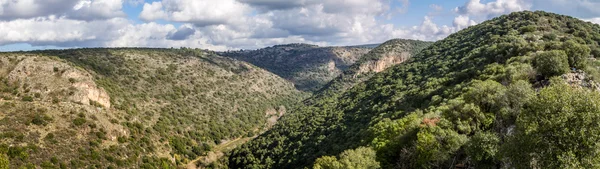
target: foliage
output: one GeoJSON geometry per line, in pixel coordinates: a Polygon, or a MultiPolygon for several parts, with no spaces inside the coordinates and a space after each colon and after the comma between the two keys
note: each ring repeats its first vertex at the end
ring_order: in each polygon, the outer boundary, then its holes
{"type": "Polygon", "coordinates": [[[587,66],[587,62],[589,58],[591,50],[590,49],[587,45],[581,44],[578,43],[573,40],[568,40],[570,41],[566,41],[563,45],[563,48],[565,51],[568,57],[569,64],[570,66],[578,69],[582,69],[586,67],[587,66]]]}
{"type": "Polygon", "coordinates": [[[536,55],[535,59],[536,67],[537,71],[541,73],[543,75],[547,77],[556,76],[558,76],[566,73],[569,72],[569,66],[567,54],[563,51],[558,50],[554,50],[552,51],[544,52],[536,55]]]}
{"type": "Polygon", "coordinates": [[[600,128],[597,122],[600,120],[600,105],[596,104],[600,101],[600,95],[596,92],[584,89],[572,88],[559,79],[554,79],[551,86],[542,90],[537,97],[532,100],[530,105],[526,107],[519,117],[516,124],[517,127],[514,136],[510,137],[509,141],[505,146],[507,156],[515,167],[520,168],[596,168],[600,167],[600,157],[597,152],[599,148],[597,144],[600,140],[599,134],[600,128]]]}
{"type": "Polygon", "coordinates": [[[261,133],[269,128],[274,122],[266,120],[272,116],[276,118],[288,108],[305,97],[306,93],[296,90],[293,84],[275,75],[248,63],[220,56],[210,51],[191,49],[135,49],[131,48],[111,49],[75,49],[4,53],[0,53],[0,98],[0,109],[2,113],[0,120],[0,144],[15,145],[40,145],[35,149],[20,147],[11,151],[11,169],[30,165],[48,168],[67,166],[71,168],[153,168],[183,166],[201,156],[207,155],[211,148],[222,142],[261,133]],[[17,64],[32,68],[29,76],[7,78],[8,74],[19,70],[17,64]],[[87,92],[96,92],[100,97],[90,97],[87,92]],[[49,162],[52,155],[58,159],[57,163],[49,162]],[[276,110],[275,115],[265,116],[271,110],[276,110]],[[104,100],[103,91],[110,97],[104,100]]]}
{"type": "Polygon", "coordinates": [[[375,159],[375,151],[367,147],[360,147],[353,150],[347,150],[340,154],[339,160],[335,157],[327,156],[322,157],[316,160],[313,168],[316,169],[375,169],[380,168],[379,163],[375,159]]]}
{"type": "MultiPolygon", "coordinates": [[[[331,157],[347,150],[370,145],[377,153],[376,159],[383,168],[450,168],[454,167],[479,168],[502,168],[514,163],[509,162],[503,147],[507,146],[514,128],[524,124],[521,116],[535,107],[535,100],[544,97],[536,96],[537,91],[547,86],[549,77],[569,73],[571,67],[583,70],[585,74],[594,77],[598,68],[590,65],[585,47],[596,49],[600,40],[600,26],[569,17],[540,11],[534,12],[524,11],[502,16],[462,30],[429,46],[404,63],[377,74],[345,91],[334,91],[319,98],[314,97],[282,118],[272,129],[232,152],[229,159],[229,168],[307,168],[317,160],[329,163],[335,160],[331,157]]],[[[569,150],[550,161],[569,161],[584,167],[595,167],[584,163],[596,163],[580,151],[595,151],[597,147],[584,147],[579,151],[569,150]]],[[[513,156],[526,162],[542,164],[540,156],[528,158],[513,156]]],[[[590,130],[573,131],[568,126],[565,131],[582,136],[589,136],[590,130]]],[[[549,136],[554,136],[546,133],[536,138],[551,143],[549,136]]],[[[595,143],[593,135],[589,140],[574,140],[583,141],[580,145],[595,143]]],[[[548,143],[547,148],[559,150],[560,144],[548,143]]],[[[514,139],[533,145],[541,141],[514,139]]],[[[575,126],[586,128],[587,121],[579,121],[575,126]]],[[[560,119],[551,119],[555,123],[568,125],[560,119]]],[[[550,168],[572,168],[565,165],[548,167],[550,168]]],[[[543,130],[553,130],[561,128],[549,126],[543,130]]],[[[566,141],[566,147],[579,147],[566,141]]],[[[509,145],[517,151],[522,147],[509,145]]],[[[570,101],[564,104],[580,104],[570,101]]],[[[536,168],[548,168],[543,164],[536,168]]],[[[534,120],[531,124],[540,123],[534,120]]],[[[530,116],[533,121],[536,116],[530,116]]]]}
{"type": "Polygon", "coordinates": [[[0,169],[9,169],[10,164],[9,160],[7,156],[3,154],[0,154],[0,169]]]}

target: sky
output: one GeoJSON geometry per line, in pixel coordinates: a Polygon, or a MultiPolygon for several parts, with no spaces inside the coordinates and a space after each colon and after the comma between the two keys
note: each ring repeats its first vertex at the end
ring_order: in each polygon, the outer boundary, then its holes
{"type": "Polygon", "coordinates": [[[221,51],[230,50],[262,48],[279,44],[296,43],[306,43],[324,46],[338,46],[381,43],[394,38],[414,39],[430,41],[440,40],[451,34],[478,23],[511,12],[527,10],[541,10],[571,16],[596,23],[600,22],[600,0],[0,0],[0,51],[8,51],[94,47],[156,47],[167,48],[189,47],[221,51]]]}

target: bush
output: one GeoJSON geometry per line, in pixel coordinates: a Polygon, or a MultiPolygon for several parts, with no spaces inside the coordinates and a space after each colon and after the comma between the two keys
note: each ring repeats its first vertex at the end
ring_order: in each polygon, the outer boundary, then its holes
{"type": "Polygon", "coordinates": [[[496,156],[498,153],[500,140],[498,136],[494,133],[486,132],[480,132],[476,133],[466,145],[465,151],[468,156],[472,158],[473,161],[478,168],[492,168],[496,162],[496,156]]]}
{"type": "Polygon", "coordinates": [[[375,158],[376,156],[376,152],[370,148],[365,147],[361,147],[354,150],[347,150],[340,154],[339,160],[335,157],[329,156],[325,156],[320,158],[316,160],[314,165],[314,169],[360,169],[364,168],[373,169],[380,168],[379,162],[377,162],[375,158]]]}
{"type": "Polygon", "coordinates": [[[579,69],[583,69],[587,65],[587,61],[590,55],[591,50],[588,46],[580,44],[572,40],[569,40],[563,44],[563,49],[566,53],[568,57],[569,65],[572,67],[579,69]]]}
{"type": "Polygon", "coordinates": [[[22,99],[22,101],[32,102],[34,100],[33,97],[29,96],[24,96],[22,99]]]}
{"type": "Polygon", "coordinates": [[[519,28],[519,30],[522,34],[523,33],[533,32],[537,30],[537,27],[533,25],[528,25],[530,26],[526,26],[519,28]]]}
{"type": "Polygon", "coordinates": [[[592,54],[594,58],[600,58],[600,47],[598,47],[594,48],[591,52],[591,54],[592,54]]]}
{"type": "Polygon", "coordinates": [[[550,51],[546,51],[538,54],[535,58],[535,66],[536,70],[544,76],[546,77],[557,76],[564,74],[568,72],[569,72],[569,67],[567,54],[563,51],[559,50],[554,50],[550,51]]]}
{"type": "Polygon", "coordinates": [[[600,165],[597,160],[600,159],[597,142],[600,142],[600,127],[597,122],[600,121],[600,105],[600,93],[586,89],[569,87],[562,79],[555,78],[551,80],[551,86],[542,90],[537,97],[533,99],[519,116],[516,125],[515,133],[503,146],[502,150],[514,168],[599,168],[600,165]],[[535,160],[537,163],[530,163],[535,160]]]}
{"type": "Polygon", "coordinates": [[[84,125],[82,124],[86,123],[86,119],[84,118],[79,117],[79,118],[74,119],[73,122],[74,125],[79,126],[84,125]]]}

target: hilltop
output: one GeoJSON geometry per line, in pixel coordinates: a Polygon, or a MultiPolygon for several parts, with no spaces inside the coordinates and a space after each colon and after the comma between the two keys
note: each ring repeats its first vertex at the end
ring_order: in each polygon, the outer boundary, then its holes
{"type": "Polygon", "coordinates": [[[598,86],[600,62],[595,59],[600,56],[600,26],[571,17],[538,11],[534,12],[524,11],[502,16],[462,30],[429,46],[404,63],[394,66],[351,88],[341,94],[327,95],[285,115],[272,129],[233,151],[229,159],[229,168],[350,168],[501,168],[505,167],[528,168],[597,168],[600,164],[598,160],[598,137],[600,114],[598,86]]]}

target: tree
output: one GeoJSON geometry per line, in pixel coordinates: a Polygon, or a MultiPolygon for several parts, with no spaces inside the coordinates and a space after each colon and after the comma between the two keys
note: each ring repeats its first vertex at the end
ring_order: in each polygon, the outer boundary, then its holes
{"type": "Polygon", "coordinates": [[[552,85],[542,90],[537,97],[532,99],[531,102],[518,117],[516,125],[515,134],[508,139],[507,143],[503,145],[503,153],[510,161],[514,167],[519,168],[600,168],[600,155],[598,152],[600,145],[596,144],[600,141],[600,103],[600,94],[588,89],[570,87],[560,79],[554,77],[551,81],[552,85]]]}
{"type": "Polygon", "coordinates": [[[495,133],[487,132],[479,132],[474,135],[466,145],[465,151],[468,156],[471,157],[477,168],[485,168],[493,166],[496,162],[496,156],[498,152],[500,143],[500,139],[495,133]]]}
{"type": "Polygon", "coordinates": [[[376,156],[376,152],[370,148],[366,147],[360,147],[353,150],[347,150],[341,153],[339,160],[335,157],[329,156],[325,156],[320,158],[316,160],[313,168],[316,169],[373,169],[380,168],[379,162],[377,162],[375,158],[376,156]]]}
{"type": "Polygon", "coordinates": [[[570,41],[566,41],[563,45],[563,49],[566,53],[568,57],[569,63],[570,66],[579,69],[584,69],[587,64],[587,59],[589,58],[591,50],[588,46],[580,44],[572,40],[568,40],[570,41]]]}
{"type": "Polygon", "coordinates": [[[569,64],[567,55],[564,51],[558,50],[553,50],[551,51],[546,51],[538,54],[535,58],[535,64],[536,70],[544,76],[549,77],[561,75],[567,73],[569,70],[569,64]]]}

